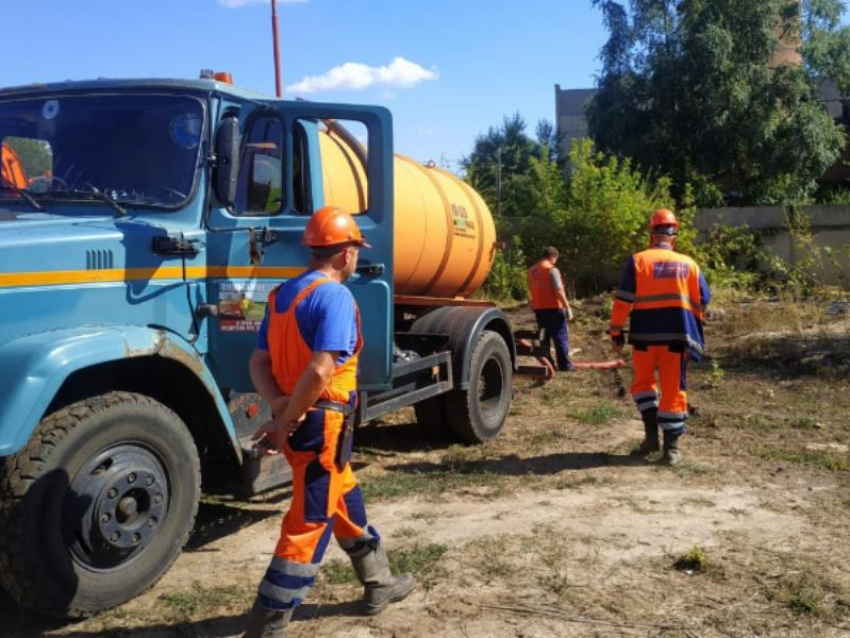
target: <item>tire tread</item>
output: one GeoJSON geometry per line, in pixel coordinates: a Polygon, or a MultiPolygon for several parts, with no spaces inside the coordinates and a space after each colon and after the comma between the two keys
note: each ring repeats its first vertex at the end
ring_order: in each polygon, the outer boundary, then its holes
{"type": "MultiPolygon", "coordinates": [[[[26,552],[15,552],[15,548],[23,545],[23,510],[20,506],[47,463],[62,441],[88,418],[97,413],[115,406],[128,404],[166,411],[179,421],[179,417],[166,406],[145,395],[128,392],[113,391],[107,394],[89,398],[61,409],[42,419],[25,448],[0,466],[0,584],[21,606],[50,615],[57,615],[57,610],[53,609],[37,595],[27,574],[36,573],[26,552]]],[[[188,530],[180,541],[181,548],[185,545],[194,525],[200,493],[200,481],[196,481],[194,500],[196,504],[188,530]]],[[[71,607],[61,610],[61,616],[68,618],[83,618],[94,614],[90,610],[71,607]]],[[[200,476],[200,463],[198,455],[194,453],[192,461],[196,475],[200,476]]],[[[168,570],[179,555],[178,552],[148,589],[154,585],[168,570]]]]}

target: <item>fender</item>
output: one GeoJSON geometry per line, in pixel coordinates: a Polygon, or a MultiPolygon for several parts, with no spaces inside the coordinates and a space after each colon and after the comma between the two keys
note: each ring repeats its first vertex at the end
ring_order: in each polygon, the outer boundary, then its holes
{"type": "Polygon", "coordinates": [[[449,346],[452,353],[455,387],[464,390],[468,389],[470,359],[472,351],[480,336],[486,330],[495,331],[503,337],[509,349],[514,370],[516,370],[516,345],[509,320],[502,311],[495,307],[446,306],[439,307],[417,319],[411,327],[410,333],[431,334],[441,334],[450,336],[449,346]]]}
{"type": "Polygon", "coordinates": [[[71,373],[95,365],[129,358],[147,356],[162,356],[179,362],[195,374],[210,394],[223,421],[237,456],[241,461],[241,451],[229,411],[209,369],[192,345],[176,335],[162,329],[143,326],[84,326],[72,329],[44,332],[26,336],[4,344],[0,348],[0,457],[17,453],[24,447],[58,391],[71,373]]]}

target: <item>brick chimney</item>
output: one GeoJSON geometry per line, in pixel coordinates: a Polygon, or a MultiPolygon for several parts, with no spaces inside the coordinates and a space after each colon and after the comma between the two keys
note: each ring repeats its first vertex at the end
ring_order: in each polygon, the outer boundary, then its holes
{"type": "Polygon", "coordinates": [[[769,68],[774,69],[785,66],[790,67],[801,67],[803,62],[802,53],[802,22],[800,0],[787,0],[787,5],[789,9],[787,17],[780,17],[777,21],[777,34],[779,42],[769,62],[769,68]]]}

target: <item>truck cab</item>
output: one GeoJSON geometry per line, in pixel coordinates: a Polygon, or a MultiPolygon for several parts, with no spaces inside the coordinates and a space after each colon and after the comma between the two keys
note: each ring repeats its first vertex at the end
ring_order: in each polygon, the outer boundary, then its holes
{"type": "Polygon", "coordinates": [[[256,458],[249,453],[249,436],[270,414],[252,390],[247,365],[270,292],[281,282],[305,271],[309,256],[300,239],[310,214],[328,202],[328,178],[321,160],[322,131],[352,121],[365,139],[354,140],[369,188],[360,190],[357,221],[371,246],[348,285],[360,306],[365,344],[359,372],[361,422],[406,405],[415,405],[421,422],[455,421],[466,440],[484,440],[498,434],[507,413],[516,355],[508,321],[491,305],[422,303],[401,307],[395,300],[392,120],[385,108],[275,100],[213,79],[192,80],[104,80],[0,89],[0,137],[3,173],[0,182],[0,474],[0,584],[28,608],[63,617],[81,616],[120,604],[151,586],[173,564],[192,529],[201,488],[255,493],[287,480],[283,457],[256,458]]]}

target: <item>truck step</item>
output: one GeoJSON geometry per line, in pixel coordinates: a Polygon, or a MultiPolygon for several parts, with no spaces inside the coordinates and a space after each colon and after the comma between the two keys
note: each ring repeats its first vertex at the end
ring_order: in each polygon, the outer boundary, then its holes
{"type": "Polygon", "coordinates": [[[529,376],[541,379],[549,379],[553,378],[555,373],[554,368],[548,368],[544,366],[534,366],[527,365],[523,366],[518,366],[516,372],[517,375],[525,376],[529,376]]]}
{"type": "Polygon", "coordinates": [[[514,332],[515,339],[520,340],[528,340],[537,341],[541,339],[541,335],[542,331],[538,330],[518,330],[514,332]]]}
{"type": "Polygon", "coordinates": [[[529,344],[525,339],[516,343],[516,352],[518,356],[548,357],[550,354],[549,350],[541,346],[536,346],[529,344]]]}
{"type": "Polygon", "coordinates": [[[292,483],[292,471],[283,454],[268,455],[264,454],[257,455],[251,448],[243,448],[242,483],[247,496],[258,494],[264,491],[292,483]]]}

